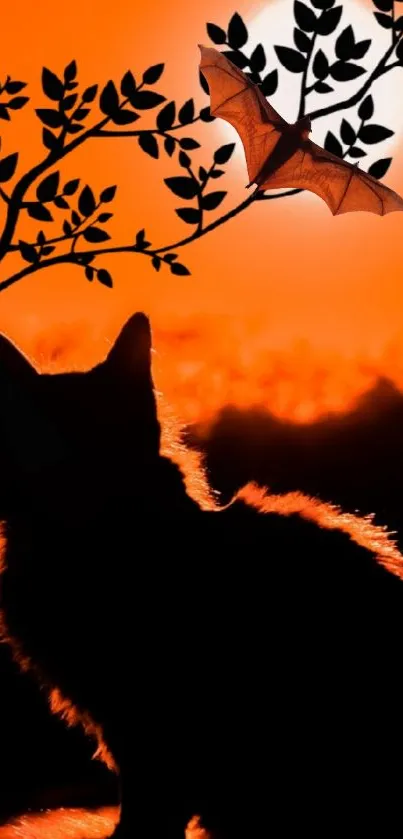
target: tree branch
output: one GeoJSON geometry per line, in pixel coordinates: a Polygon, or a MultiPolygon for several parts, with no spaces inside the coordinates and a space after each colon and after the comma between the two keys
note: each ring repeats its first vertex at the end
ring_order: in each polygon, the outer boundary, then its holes
{"type": "MultiPolygon", "coordinates": [[[[158,129],[148,129],[123,131],[115,130],[104,130],[102,129],[94,131],[92,136],[97,138],[106,137],[137,137],[143,134],[154,134],[162,136],[166,136],[166,133],[161,131],[158,129]]],[[[188,125],[194,124],[200,121],[200,117],[196,117],[184,125],[180,124],[175,125],[169,128],[169,132],[187,128],[188,125]]]]}
{"type": "MultiPolygon", "coordinates": [[[[388,60],[391,56],[395,49],[396,44],[392,44],[388,49],[385,54],[376,67],[368,77],[365,83],[359,90],[348,99],[313,111],[307,115],[313,121],[333,114],[341,110],[346,110],[358,104],[368,91],[375,80],[388,71],[395,65],[386,66],[388,60]]],[[[397,40],[400,41],[403,35],[397,40]]]]}

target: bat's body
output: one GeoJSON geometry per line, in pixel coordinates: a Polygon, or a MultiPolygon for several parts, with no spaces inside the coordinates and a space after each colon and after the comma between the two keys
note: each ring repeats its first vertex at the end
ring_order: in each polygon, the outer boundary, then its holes
{"type": "Polygon", "coordinates": [[[275,111],[255,84],[241,71],[216,50],[200,46],[201,54],[200,68],[209,86],[211,103],[211,113],[228,121],[237,131],[243,143],[249,177],[249,186],[256,183],[258,190],[285,188],[297,188],[312,191],[325,201],[334,215],[354,211],[366,211],[381,215],[398,210],[403,210],[403,199],[396,193],[356,166],[332,154],[309,140],[311,127],[309,118],[305,117],[294,124],[290,124],[275,111]]]}
{"type": "Polygon", "coordinates": [[[248,184],[248,187],[255,183],[259,187],[263,184],[282,166],[287,163],[306,142],[310,132],[310,121],[305,118],[294,124],[278,125],[279,136],[276,144],[253,181],[248,184]]]}

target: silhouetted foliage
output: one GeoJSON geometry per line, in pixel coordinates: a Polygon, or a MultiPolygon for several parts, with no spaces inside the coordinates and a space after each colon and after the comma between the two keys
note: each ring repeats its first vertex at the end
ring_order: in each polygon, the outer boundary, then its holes
{"type": "MultiPolygon", "coordinates": [[[[137,79],[131,70],[127,70],[119,82],[110,80],[101,88],[94,83],[80,92],[77,63],[72,60],[59,75],[47,67],[42,70],[42,88],[49,105],[34,109],[41,124],[45,156],[38,165],[21,175],[17,151],[0,158],[0,195],[6,206],[6,219],[0,239],[0,262],[12,251],[18,251],[25,265],[17,272],[0,283],[0,291],[39,269],[63,263],[80,265],[87,280],[95,279],[111,288],[113,283],[111,275],[93,262],[105,252],[140,252],[148,257],[153,268],[159,271],[163,262],[176,275],[190,274],[189,270],[176,260],[176,250],[205,235],[245,210],[256,200],[275,200],[302,191],[293,189],[280,194],[254,192],[236,206],[209,222],[207,213],[216,211],[227,198],[227,190],[211,191],[212,182],[226,173],[220,167],[229,161],[235,146],[231,143],[218,148],[210,165],[194,164],[191,153],[200,150],[200,143],[190,132],[195,124],[215,121],[207,105],[198,108],[192,97],[181,104],[168,99],[155,87],[163,75],[164,65],[160,63],[149,67],[137,79]],[[179,219],[192,230],[173,243],[155,247],[138,233],[132,244],[105,247],[111,236],[104,227],[113,215],[102,211],[102,205],[113,200],[117,186],[105,187],[97,198],[92,188],[77,177],[62,185],[62,174],[58,166],[64,157],[87,141],[105,137],[131,137],[136,139],[140,151],[155,160],[177,155],[179,173],[163,180],[173,195],[194,205],[174,207],[179,219]],[[33,242],[23,242],[16,235],[19,219],[24,210],[33,219],[44,223],[57,222],[62,212],[61,234],[48,237],[41,230],[33,242]],[[154,127],[137,127],[144,116],[157,109],[154,127]],[[1,186],[15,177],[19,177],[8,194],[1,186]],[[85,250],[83,244],[95,246],[85,250]]],[[[364,63],[372,41],[359,38],[352,25],[343,25],[344,6],[336,0],[295,0],[293,8],[294,17],[293,44],[274,44],[274,50],[281,68],[269,66],[264,46],[259,43],[251,49],[247,26],[238,12],[232,15],[226,28],[213,22],[207,22],[207,34],[211,41],[270,98],[277,90],[281,74],[289,72],[301,76],[301,87],[297,117],[309,116],[312,122],[357,106],[357,120],[341,118],[338,136],[328,130],[324,147],[337,156],[353,160],[357,166],[367,154],[366,146],[373,146],[392,137],[393,130],[374,121],[375,103],[370,90],[378,78],[403,64],[403,15],[398,14],[400,0],[374,0],[374,16],[381,28],[390,30],[390,42],[378,64],[371,70],[364,63]],[[311,92],[323,95],[343,91],[343,83],[359,79],[361,85],[353,95],[316,109],[308,108],[311,92]],[[334,50],[325,51],[323,38],[333,35],[334,50]]],[[[5,84],[0,86],[0,119],[7,120],[28,102],[28,97],[18,95],[26,85],[7,76],[5,84]]],[[[383,178],[391,163],[391,157],[375,161],[367,171],[376,178],[383,178]]],[[[209,94],[207,81],[199,74],[202,91],[209,94]]]]}

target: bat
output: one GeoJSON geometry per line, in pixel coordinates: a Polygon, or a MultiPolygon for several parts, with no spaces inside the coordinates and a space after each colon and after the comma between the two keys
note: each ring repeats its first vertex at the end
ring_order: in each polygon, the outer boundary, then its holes
{"type": "Polygon", "coordinates": [[[367,173],[310,141],[311,125],[309,117],[304,117],[291,125],[279,115],[265,98],[257,85],[217,50],[199,45],[201,53],[200,69],[209,87],[212,115],[222,118],[231,124],[239,135],[244,148],[250,186],[255,183],[258,190],[285,188],[298,188],[313,192],[325,201],[334,215],[355,211],[366,211],[381,215],[403,209],[403,198],[367,173]]]}

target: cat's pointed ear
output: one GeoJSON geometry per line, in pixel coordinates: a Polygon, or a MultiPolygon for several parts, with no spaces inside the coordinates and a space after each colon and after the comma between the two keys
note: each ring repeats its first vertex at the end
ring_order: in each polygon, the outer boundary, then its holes
{"type": "Polygon", "coordinates": [[[12,378],[21,381],[26,381],[33,378],[38,375],[35,369],[23,353],[5,336],[0,334],[0,379],[5,378],[12,378]]]}
{"type": "Polygon", "coordinates": [[[146,315],[142,313],[136,313],[128,320],[118,336],[105,361],[106,366],[118,375],[122,375],[151,382],[151,357],[152,341],[150,323],[146,315]]]}
{"type": "Polygon", "coordinates": [[[37,388],[40,376],[24,354],[5,336],[0,335],[0,435],[7,448],[9,460],[15,464],[18,474],[37,473],[50,464],[56,464],[67,458],[66,444],[42,408],[37,388]]]}

